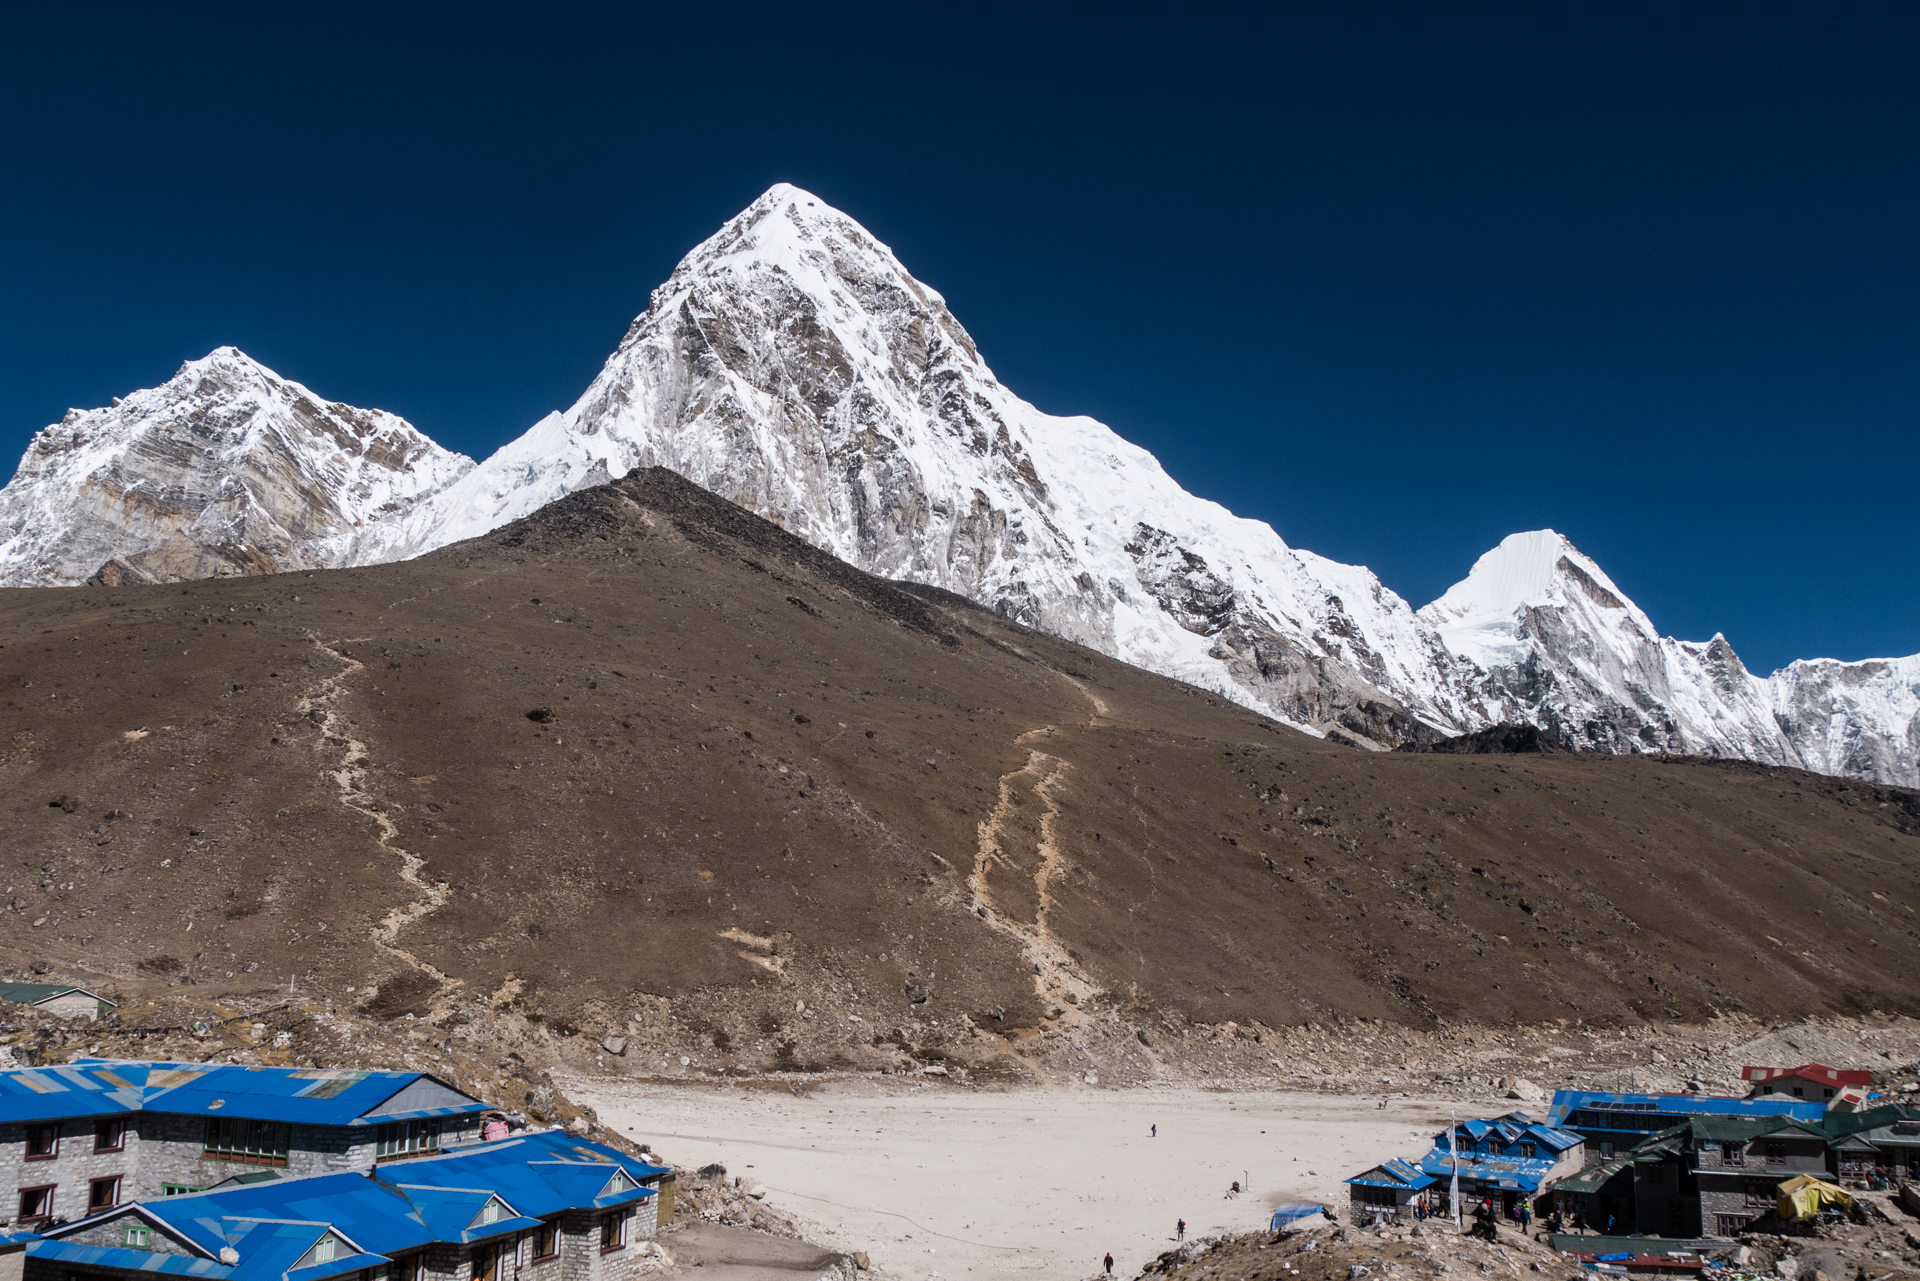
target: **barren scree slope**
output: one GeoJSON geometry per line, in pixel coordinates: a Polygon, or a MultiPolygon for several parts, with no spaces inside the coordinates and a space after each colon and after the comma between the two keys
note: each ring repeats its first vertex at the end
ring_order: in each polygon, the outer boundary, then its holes
{"type": "Polygon", "coordinates": [[[411,562],[359,569],[145,587],[11,590],[0,597],[0,763],[7,914],[0,963],[133,988],[192,982],[208,997],[293,974],[382,1016],[491,1017],[561,1035],[619,1029],[689,1047],[707,1067],[879,1066],[907,1051],[1017,1078],[1027,1045],[1094,1019],[1129,1029],[1127,1052],[1153,1056],[1162,1030],[1189,1022],[1275,1026],[1345,1014],[1400,1022],[1679,1018],[1919,1009],[1920,794],[1756,765],[1637,758],[1375,754],[1310,739],[1206,694],[1011,623],[950,594],[877,580],[658,468],[572,495],[513,525],[411,562]]]}

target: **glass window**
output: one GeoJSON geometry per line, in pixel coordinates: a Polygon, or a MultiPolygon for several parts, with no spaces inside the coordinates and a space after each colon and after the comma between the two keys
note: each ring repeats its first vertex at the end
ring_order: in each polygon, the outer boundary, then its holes
{"type": "Polygon", "coordinates": [[[553,1257],[557,1252],[557,1231],[553,1223],[543,1223],[532,1234],[532,1252],[535,1259],[553,1257]]]}
{"type": "Polygon", "coordinates": [[[124,1146],[126,1123],[125,1118],[114,1118],[95,1122],[95,1152],[104,1152],[121,1150],[124,1146]]]}
{"type": "Polygon", "coordinates": [[[419,1154],[438,1150],[442,1125],[437,1117],[387,1123],[379,1126],[376,1135],[376,1160],[419,1154]]]}
{"type": "Polygon", "coordinates": [[[174,1196],[201,1192],[206,1190],[206,1185],[194,1185],[182,1183],[164,1182],[161,1185],[161,1195],[166,1196],[174,1196]]]}
{"type": "Polygon", "coordinates": [[[620,1248],[624,1244],[626,1220],[626,1216],[619,1214],[610,1214],[601,1221],[601,1249],[612,1250],[620,1248]]]}
{"type": "Polygon", "coordinates": [[[123,1243],[127,1248],[142,1249],[149,1249],[150,1239],[150,1230],[147,1226],[139,1224],[129,1224],[124,1228],[123,1243]]]}
{"type": "Polygon", "coordinates": [[[497,1252],[494,1246],[484,1246],[476,1249],[471,1258],[471,1281],[494,1281],[496,1269],[497,1252]]]}
{"type": "Polygon", "coordinates": [[[290,1124],[231,1117],[230,1118],[208,1118],[204,1154],[209,1159],[285,1167],[290,1146],[290,1124]]]}
{"type": "Polygon", "coordinates": [[[36,1221],[52,1217],[55,1185],[49,1185],[41,1187],[19,1189],[19,1209],[17,1217],[18,1222],[36,1221]]]}
{"type": "Polygon", "coordinates": [[[60,1123],[53,1123],[31,1125],[26,1128],[26,1158],[30,1160],[57,1158],[60,1134],[60,1123]]]}
{"type": "Polygon", "coordinates": [[[93,1213],[114,1207],[119,1201],[120,1176],[114,1176],[103,1178],[93,1179],[90,1184],[89,1213],[93,1213]]]}

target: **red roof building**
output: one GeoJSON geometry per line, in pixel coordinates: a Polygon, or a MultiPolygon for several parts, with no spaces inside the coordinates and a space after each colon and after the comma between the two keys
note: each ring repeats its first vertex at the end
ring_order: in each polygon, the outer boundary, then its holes
{"type": "Polygon", "coordinates": [[[1817,1063],[1809,1063],[1794,1067],[1745,1066],[1742,1070],[1742,1079],[1751,1084],[1750,1097],[1758,1098],[1773,1095],[1785,1095],[1815,1101],[1831,1100],[1842,1089],[1851,1086],[1865,1087],[1871,1085],[1871,1073],[1866,1070],[1841,1070],[1817,1063]]]}

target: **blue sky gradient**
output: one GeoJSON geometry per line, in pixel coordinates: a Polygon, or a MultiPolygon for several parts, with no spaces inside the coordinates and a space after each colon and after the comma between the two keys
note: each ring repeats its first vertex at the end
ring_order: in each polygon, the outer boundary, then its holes
{"type": "Polygon", "coordinates": [[[1152,451],[1187,488],[1272,524],[1291,544],[1368,566],[1417,607],[1440,593],[1507,532],[1552,525],[1597,559],[1665,632],[1696,640],[1722,630],[1758,673],[1799,657],[1859,658],[1920,652],[1920,572],[1913,517],[1920,452],[1920,11],[1910,4],[1360,4],[1307,7],[843,6],[388,8],[17,6],[0,24],[0,445],[9,463],[42,425],[169,376],[180,362],[228,342],[329,398],[397,411],[444,444],[481,457],[578,395],[679,257],[776,180],[801,184],[861,220],[946,297],[1005,383],[1047,411],[1091,414],[1152,451]]]}

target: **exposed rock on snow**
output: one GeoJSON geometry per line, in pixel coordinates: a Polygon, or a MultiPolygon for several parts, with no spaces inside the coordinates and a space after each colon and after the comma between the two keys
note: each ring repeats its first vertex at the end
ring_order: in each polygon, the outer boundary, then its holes
{"type": "Polygon", "coordinates": [[[329,402],[266,369],[233,348],[187,363],[162,387],[133,393],[108,408],[72,412],[34,437],[12,482],[0,494],[0,585],[75,585],[97,574],[107,581],[161,581],[345,565],[359,561],[358,538],[368,527],[446,486],[473,468],[472,460],[442,449],[395,415],[329,402]]]}

